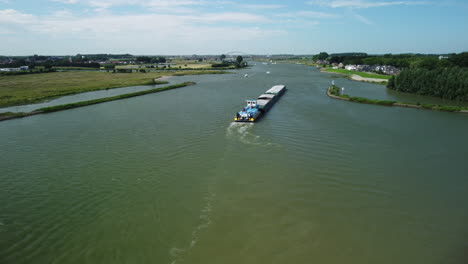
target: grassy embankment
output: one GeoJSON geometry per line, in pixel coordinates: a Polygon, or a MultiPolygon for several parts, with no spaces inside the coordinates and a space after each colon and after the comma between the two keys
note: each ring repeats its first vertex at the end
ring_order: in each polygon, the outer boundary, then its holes
{"type": "Polygon", "coordinates": [[[332,98],[355,102],[360,103],[377,105],[390,106],[395,106],[413,108],[433,110],[439,111],[456,112],[468,113],[468,107],[453,106],[447,105],[423,104],[415,104],[386,100],[370,99],[362,97],[353,97],[346,94],[340,95],[340,88],[334,85],[333,85],[328,88],[327,92],[328,96],[332,97],[332,98]]]}
{"type": "Polygon", "coordinates": [[[181,72],[173,71],[165,71],[145,73],[118,73],[96,72],[59,72],[12,76],[0,76],[0,107],[34,103],[67,95],[99,90],[130,86],[142,85],[163,84],[168,82],[155,80],[163,76],[172,76],[227,73],[225,71],[185,71],[181,72]]]}
{"type": "Polygon", "coordinates": [[[350,76],[354,74],[364,78],[380,79],[384,81],[389,80],[391,77],[391,75],[386,75],[371,73],[355,71],[353,71],[342,69],[325,68],[321,70],[325,72],[326,72],[342,74],[345,75],[350,76]]]}
{"type": "Polygon", "coordinates": [[[139,96],[150,94],[183,87],[196,84],[193,82],[184,82],[184,83],[163,87],[132,93],[103,98],[92,100],[61,105],[42,108],[33,111],[29,113],[11,113],[13,112],[0,113],[0,121],[11,119],[24,117],[34,115],[54,112],[92,105],[107,102],[129,98],[139,96]]]}

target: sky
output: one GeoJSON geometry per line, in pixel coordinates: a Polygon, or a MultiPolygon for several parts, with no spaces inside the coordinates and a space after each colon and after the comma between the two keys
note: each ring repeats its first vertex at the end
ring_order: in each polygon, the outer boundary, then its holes
{"type": "Polygon", "coordinates": [[[269,0],[209,0],[0,0],[0,55],[66,55],[100,53],[128,53],[136,55],[165,55],[220,54],[232,52],[240,52],[250,54],[314,54],[324,51],[329,53],[350,52],[365,52],[370,54],[399,53],[456,53],[468,51],[468,0],[329,0],[277,1],[269,0]]]}

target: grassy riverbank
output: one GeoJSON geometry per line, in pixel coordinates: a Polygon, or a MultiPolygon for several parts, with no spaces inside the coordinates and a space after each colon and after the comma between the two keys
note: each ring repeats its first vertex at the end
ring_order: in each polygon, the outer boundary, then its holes
{"type": "Polygon", "coordinates": [[[327,95],[333,98],[343,100],[360,103],[377,105],[390,106],[394,106],[423,109],[439,111],[454,112],[468,113],[468,107],[453,106],[449,105],[429,104],[413,104],[409,103],[386,100],[372,99],[361,97],[353,97],[346,94],[340,94],[340,88],[332,84],[327,90],[327,95]]]}
{"type": "Polygon", "coordinates": [[[165,81],[154,80],[163,76],[199,75],[202,74],[219,74],[227,72],[214,70],[210,71],[167,71],[144,73],[118,73],[96,72],[58,72],[39,74],[12,76],[0,76],[0,107],[34,103],[53,98],[74,94],[98,90],[102,90],[121,87],[141,85],[161,84],[168,83],[165,81]]]}
{"type": "Polygon", "coordinates": [[[354,80],[353,76],[354,74],[362,78],[355,78],[359,81],[366,81],[366,79],[372,82],[386,82],[392,77],[389,75],[384,75],[372,73],[353,71],[343,69],[323,68],[321,71],[325,72],[341,74],[345,75],[354,80]]]}
{"type": "Polygon", "coordinates": [[[119,100],[128,98],[150,94],[183,87],[184,87],[196,84],[193,82],[184,82],[184,83],[163,87],[132,93],[103,98],[92,100],[61,105],[42,108],[33,111],[29,113],[11,113],[13,112],[0,113],[0,121],[2,121],[16,118],[20,118],[33,115],[60,111],[70,109],[92,105],[107,102],[119,100]]]}

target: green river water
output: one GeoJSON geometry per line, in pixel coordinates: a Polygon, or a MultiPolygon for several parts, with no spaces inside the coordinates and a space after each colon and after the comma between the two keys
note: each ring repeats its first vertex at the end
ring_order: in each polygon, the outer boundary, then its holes
{"type": "MultiPolygon", "coordinates": [[[[329,75],[302,65],[265,65],[258,63],[254,67],[227,75],[192,76],[176,77],[172,81],[197,81],[198,85],[144,96],[0,123],[0,264],[43,263],[147,263],[165,264],[194,263],[200,264],[301,263],[339,264],[386,263],[462,264],[468,262],[468,115],[358,104],[328,98],[325,92],[331,81],[329,75]],[[253,124],[233,124],[231,120],[247,99],[253,99],[275,84],[285,84],[289,89],[260,122],[253,124]]],[[[411,100],[412,96],[386,91],[384,86],[350,81],[345,79],[335,79],[336,84],[347,87],[346,93],[375,98],[411,100]]]]}

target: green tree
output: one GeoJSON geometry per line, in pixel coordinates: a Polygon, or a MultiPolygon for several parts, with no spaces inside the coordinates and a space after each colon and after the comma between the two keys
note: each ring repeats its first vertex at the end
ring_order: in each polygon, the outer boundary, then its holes
{"type": "Polygon", "coordinates": [[[144,56],[139,56],[141,57],[137,57],[136,60],[137,62],[144,63],[150,63],[152,59],[150,57],[144,56]]]}
{"type": "Polygon", "coordinates": [[[317,55],[313,56],[313,60],[324,60],[328,58],[329,56],[330,55],[326,52],[321,52],[317,55]]]}

